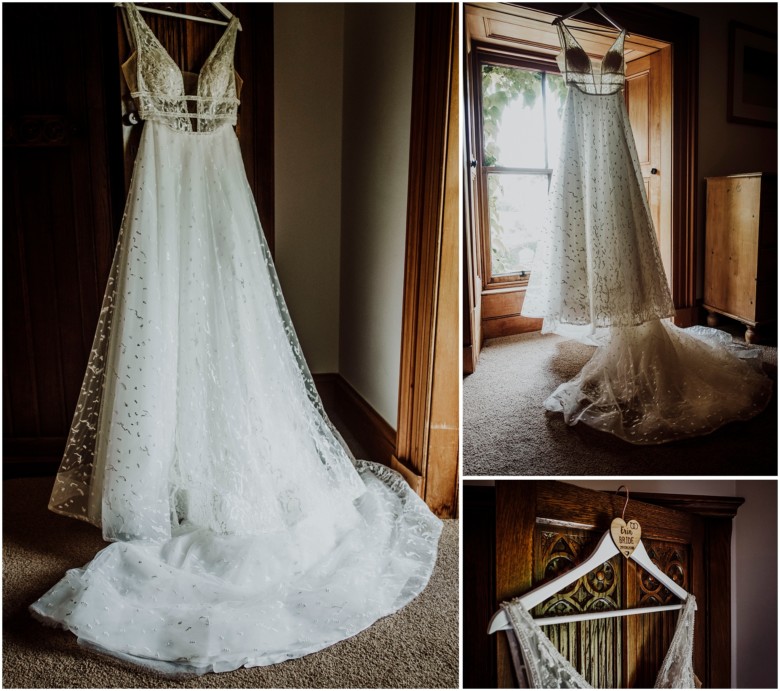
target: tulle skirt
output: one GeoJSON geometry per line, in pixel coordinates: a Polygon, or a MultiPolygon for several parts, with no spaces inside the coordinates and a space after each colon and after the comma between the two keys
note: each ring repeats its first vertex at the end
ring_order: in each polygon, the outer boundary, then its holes
{"type": "Polygon", "coordinates": [[[623,94],[600,95],[584,93],[571,86],[564,107],[560,156],[551,184],[544,234],[537,250],[522,308],[522,315],[544,319],[543,332],[554,332],[568,337],[585,338],[606,327],[636,325],[650,320],[673,316],[674,310],[647,202],[623,94]]]}
{"type": "Polygon", "coordinates": [[[273,663],[315,651],[351,635],[404,605],[425,587],[435,562],[441,523],[396,472],[375,464],[355,461],[325,414],[285,305],[244,170],[236,135],[229,125],[208,133],[177,132],[158,122],[146,122],[110,278],[65,454],[53,489],[50,509],[100,526],[111,544],[83,568],[73,570],[31,607],[43,621],[72,630],[85,645],[164,671],[217,671],[273,663]]]}
{"type": "Polygon", "coordinates": [[[762,411],[770,401],[773,389],[772,382],[762,371],[760,351],[731,344],[731,337],[723,332],[703,327],[680,329],[669,321],[653,320],[640,326],[612,328],[609,340],[597,348],[592,357],[575,378],[559,386],[543,404],[548,411],[562,413],[569,426],[579,422],[637,444],[657,444],[710,433],[729,422],[750,419],[762,411]]]}
{"type": "Polygon", "coordinates": [[[764,409],[772,396],[772,383],[762,372],[757,349],[738,349],[727,334],[709,328],[678,329],[667,318],[675,314],[659,251],[623,94],[602,95],[586,94],[571,86],[565,106],[560,159],[551,184],[546,231],[536,256],[522,310],[523,315],[544,318],[543,330],[598,346],[593,356],[576,378],[560,386],[544,403],[547,410],[563,413],[567,424],[583,423],[636,444],[655,444],[708,433],[731,421],[749,419],[764,409]]]}

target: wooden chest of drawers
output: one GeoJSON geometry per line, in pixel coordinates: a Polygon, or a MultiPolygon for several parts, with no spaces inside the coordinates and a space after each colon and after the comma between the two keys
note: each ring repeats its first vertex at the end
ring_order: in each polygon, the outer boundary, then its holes
{"type": "Polygon", "coordinates": [[[719,314],[734,318],[747,326],[745,337],[748,342],[760,342],[766,326],[776,323],[777,305],[777,174],[755,173],[707,178],[706,238],[704,276],[704,306],[708,313],[708,325],[717,326],[719,314]]]}

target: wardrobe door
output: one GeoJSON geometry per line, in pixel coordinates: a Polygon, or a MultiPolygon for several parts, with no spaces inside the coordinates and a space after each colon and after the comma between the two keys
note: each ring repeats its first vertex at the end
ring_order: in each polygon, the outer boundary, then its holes
{"type": "Polygon", "coordinates": [[[121,205],[117,209],[118,189],[112,152],[118,150],[117,130],[108,128],[113,103],[118,123],[118,94],[109,90],[118,69],[110,39],[115,10],[106,6],[63,3],[12,3],[3,6],[3,160],[3,287],[4,475],[33,475],[53,472],[62,452],[85,369],[113,253],[121,205]]]}
{"type": "MultiPolygon", "coordinates": [[[[614,518],[623,514],[626,496],[590,490],[564,483],[540,481],[497,481],[494,491],[485,487],[467,487],[464,497],[464,681],[466,686],[518,686],[504,633],[486,636],[487,622],[500,603],[512,599],[580,562],[591,552],[614,518]]],[[[694,671],[706,686],[728,686],[730,673],[729,622],[729,559],[730,521],[740,501],[720,502],[712,515],[707,513],[708,498],[700,498],[689,512],[670,507],[687,507],[682,497],[643,495],[644,501],[629,499],[624,518],[638,520],[642,528],[642,540],[651,557],[670,577],[696,596],[698,606],[694,639],[694,671]]],[[[544,627],[546,634],[594,687],[653,687],[680,614],[674,611],[544,627]]],[[[676,599],[632,561],[618,555],[539,606],[533,613],[538,616],[640,607],[676,603],[676,599]]]]}

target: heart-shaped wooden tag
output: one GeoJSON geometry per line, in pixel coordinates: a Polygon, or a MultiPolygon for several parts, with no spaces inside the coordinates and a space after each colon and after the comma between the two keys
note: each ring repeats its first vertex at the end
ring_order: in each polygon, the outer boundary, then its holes
{"type": "Polygon", "coordinates": [[[631,555],[639,543],[641,538],[641,527],[637,520],[631,520],[627,523],[620,517],[613,519],[611,526],[611,535],[613,540],[621,553],[627,558],[631,555]]]}

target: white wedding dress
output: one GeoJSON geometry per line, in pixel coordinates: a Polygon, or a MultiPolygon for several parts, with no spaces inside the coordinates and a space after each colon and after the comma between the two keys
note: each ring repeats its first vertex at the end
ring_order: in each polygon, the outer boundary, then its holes
{"type": "Polygon", "coordinates": [[[549,411],[562,412],[568,425],[582,422],[636,444],[653,444],[709,433],[730,421],[750,419],[764,409],[772,396],[772,381],[761,370],[759,351],[732,345],[728,334],[704,327],[682,330],[673,325],[674,307],[660,257],[623,93],[625,78],[624,47],[625,31],[621,32],[598,66],[594,64],[562,21],[557,23],[562,49],[559,61],[569,89],[564,109],[560,157],[551,182],[546,230],[537,252],[522,310],[524,316],[544,318],[542,333],[552,332],[598,346],[593,356],[576,378],[560,386],[543,404],[549,411]]]}
{"type": "MultiPolygon", "coordinates": [[[[518,599],[501,604],[512,627],[507,634],[514,666],[518,678],[528,682],[530,688],[550,689],[593,688],[586,680],[560,652],[545,634],[539,624],[523,606],[518,599]]],[[[656,678],[654,688],[679,688],[692,689],[700,687],[694,674],[693,665],[693,648],[696,601],[694,595],[689,595],[682,607],[671,642],[656,678]]]]}
{"type": "Polygon", "coordinates": [[[310,653],[353,635],[404,606],[426,587],[435,562],[441,523],[395,471],[353,458],[324,412],[289,317],[243,167],[235,126],[238,102],[233,57],[238,21],[233,18],[195,80],[184,76],[131,3],[124,6],[136,51],[124,68],[139,114],[145,121],[122,226],[97,329],[66,449],[51,497],[51,510],[99,525],[110,544],[85,567],[72,570],[30,608],[43,622],[72,630],[83,644],[163,672],[208,672],[274,663],[310,653]]]}

